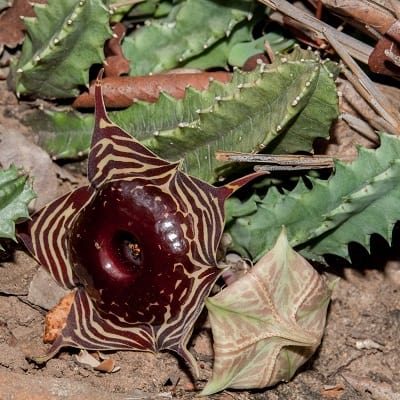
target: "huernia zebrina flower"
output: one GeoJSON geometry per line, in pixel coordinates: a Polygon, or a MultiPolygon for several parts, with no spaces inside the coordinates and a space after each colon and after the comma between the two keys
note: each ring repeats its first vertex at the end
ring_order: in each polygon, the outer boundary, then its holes
{"type": "Polygon", "coordinates": [[[172,163],[161,159],[109,120],[104,105],[101,92],[101,76],[98,77],[95,92],[95,125],[88,162],[88,176],[90,185],[75,190],[54,201],[35,214],[31,220],[23,225],[19,235],[29,250],[61,286],[75,290],[75,298],[67,319],[66,326],[43,359],[50,358],[65,346],[96,350],[124,349],[150,351],[171,350],[183,357],[196,373],[196,364],[186,347],[194,323],[203,308],[204,300],[221,272],[217,265],[216,253],[224,225],[224,202],[234,191],[259,174],[253,174],[220,187],[215,187],[180,171],[180,162],[172,163]]]}

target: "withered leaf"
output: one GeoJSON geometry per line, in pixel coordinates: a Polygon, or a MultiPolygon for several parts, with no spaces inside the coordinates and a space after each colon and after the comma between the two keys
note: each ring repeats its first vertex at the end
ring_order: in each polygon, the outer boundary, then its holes
{"type": "Polygon", "coordinates": [[[0,26],[2,27],[0,30],[0,55],[3,51],[5,45],[11,48],[15,47],[23,41],[25,33],[25,27],[22,17],[34,16],[34,13],[32,3],[45,3],[45,0],[14,0],[13,4],[0,15],[0,26]]]}
{"type": "Polygon", "coordinates": [[[59,336],[63,328],[65,327],[68,314],[70,311],[76,293],[71,291],[70,293],[63,297],[57,305],[46,314],[45,325],[45,330],[43,338],[44,343],[53,343],[59,336]]]}
{"type": "Polygon", "coordinates": [[[125,35],[126,29],[122,23],[119,22],[112,25],[113,36],[111,39],[107,40],[104,46],[104,51],[106,58],[104,64],[105,74],[107,77],[116,76],[120,76],[129,73],[130,69],[130,61],[124,56],[121,45],[121,42],[125,35]]]}
{"type": "Polygon", "coordinates": [[[387,30],[396,20],[395,13],[390,9],[389,2],[380,2],[372,0],[322,0],[323,5],[337,14],[346,18],[346,21],[359,27],[363,27],[368,26],[372,27],[382,34],[384,34],[387,30]]]}
{"type": "Polygon", "coordinates": [[[370,68],[373,72],[398,77],[400,76],[400,68],[398,62],[400,58],[400,21],[398,20],[390,26],[385,35],[377,43],[372,53],[370,54],[368,62],[370,68]]]}
{"type": "MultiPolygon", "coordinates": [[[[217,71],[219,72],[183,73],[163,73],[146,76],[135,76],[107,77],[103,79],[103,88],[104,100],[106,107],[113,108],[121,108],[128,107],[138,100],[150,102],[155,102],[159,97],[161,91],[164,91],[173,97],[178,98],[183,98],[187,87],[190,86],[198,90],[206,90],[213,79],[226,83],[231,80],[232,76],[229,72],[217,71]]],[[[94,107],[94,97],[95,87],[93,81],[90,86],[89,91],[82,94],[75,100],[72,106],[75,108],[89,108],[94,107]]]]}

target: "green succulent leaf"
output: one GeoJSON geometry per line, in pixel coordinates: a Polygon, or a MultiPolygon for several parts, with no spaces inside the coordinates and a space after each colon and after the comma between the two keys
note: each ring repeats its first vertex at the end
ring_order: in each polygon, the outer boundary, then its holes
{"type": "MultiPolygon", "coordinates": [[[[6,238],[15,240],[15,221],[20,218],[29,217],[28,206],[29,204],[36,196],[32,189],[32,185],[27,176],[13,166],[10,166],[10,168],[6,170],[0,170],[0,238],[6,238]]],[[[1,246],[0,244],[0,249],[4,249],[1,246]]]]}
{"type": "MultiPolygon", "coordinates": [[[[310,150],[315,137],[327,137],[332,120],[338,115],[337,95],[334,79],[337,69],[336,64],[330,63],[322,64],[318,56],[312,52],[296,48],[293,52],[285,56],[279,57],[272,65],[261,65],[259,69],[249,73],[237,71],[233,74],[232,81],[226,84],[214,81],[206,91],[197,91],[188,87],[184,100],[177,100],[163,93],[155,104],[139,102],[125,110],[110,113],[110,118],[129,133],[161,157],[171,161],[182,159],[184,169],[191,174],[208,181],[214,181],[225,172],[220,169],[226,165],[215,159],[214,154],[216,150],[249,152],[265,148],[276,152],[289,149],[293,151],[310,150]]],[[[90,122],[88,118],[74,117],[70,124],[66,121],[62,124],[54,122],[55,130],[59,131],[55,137],[46,137],[46,147],[56,157],[78,151],[87,153],[87,147],[81,148],[82,144],[89,145],[91,132],[88,126],[90,122]]],[[[54,113],[52,119],[60,119],[54,113]]]]}
{"type": "Polygon", "coordinates": [[[40,110],[33,113],[27,114],[22,118],[22,122],[37,132],[39,137],[39,145],[47,151],[51,155],[54,160],[61,159],[75,159],[87,155],[89,150],[91,137],[94,124],[94,118],[92,114],[84,114],[74,111],[66,112],[52,111],[48,110],[42,111],[40,110]]]}
{"type": "Polygon", "coordinates": [[[284,229],[272,250],[263,257],[249,272],[214,296],[206,300],[213,337],[213,344],[215,356],[212,377],[200,395],[209,395],[227,388],[242,389],[266,388],[282,381],[288,381],[302,364],[309,359],[319,345],[324,331],[327,308],[332,290],[307,261],[290,247],[284,229]]]}
{"type": "Polygon", "coordinates": [[[249,57],[265,52],[265,42],[268,42],[273,53],[280,53],[290,49],[296,44],[295,40],[286,38],[280,33],[272,31],[255,40],[241,41],[231,46],[228,57],[229,64],[235,66],[242,67],[249,57]]]}
{"type": "MultiPolygon", "coordinates": [[[[138,3],[133,6],[127,16],[130,21],[142,21],[146,19],[151,17],[156,18],[166,17],[169,13],[173,7],[172,3],[168,0],[164,1],[156,0],[146,0],[138,3]]],[[[117,3],[120,0],[116,0],[117,3]]]]}
{"type": "MultiPolygon", "coordinates": [[[[400,137],[380,133],[381,145],[377,150],[359,148],[357,160],[351,163],[336,162],[334,174],[327,180],[309,178],[313,186],[310,190],[301,180],[293,191],[282,194],[272,187],[264,198],[254,196],[248,200],[243,215],[231,216],[227,230],[233,238],[233,248],[257,260],[273,246],[274,240],[278,235],[282,225],[286,226],[292,247],[296,246],[302,254],[312,259],[323,261],[323,254],[334,254],[348,258],[348,243],[357,242],[369,249],[370,234],[377,233],[390,242],[393,226],[400,217],[396,207],[400,194],[400,137]]],[[[228,206],[228,211],[232,208],[228,206]]]]}
{"type": "Polygon", "coordinates": [[[167,18],[150,20],[141,28],[136,30],[129,36],[125,38],[122,46],[124,54],[131,62],[131,75],[143,75],[153,72],[159,72],[182,65],[193,57],[204,52],[222,38],[229,36],[237,23],[251,17],[254,2],[250,0],[235,0],[228,3],[210,0],[188,0],[174,5],[167,18]]]}
{"type": "Polygon", "coordinates": [[[216,68],[227,68],[229,63],[230,66],[243,67],[248,58],[257,54],[264,53],[264,44],[267,40],[273,52],[278,53],[290,50],[296,42],[292,39],[287,39],[278,33],[274,32],[269,32],[265,35],[255,40],[253,39],[252,32],[254,23],[250,25],[247,21],[236,25],[230,36],[220,40],[200,55],[191,59],[186,63],[182,65],[185,67],[205,69],[216,68]]]}
{"type": "MultiPolygon", "coordinates": [[[[183,64],[181,66],[188,68],[198,68],[204,70],[215,68],[228,68],[229,55],[234,47],[240,43],[252,41],[252,32],[253,24],[249,24],[247,20],[238,24],[234,27],[231,34],[227,37],[222,38],[203,52],[198,57],[193,57],[183,64]]],[[[241,67],[243,65],[236,65],[241,67]]],[[[235,65],[237,64],[230,64],[235,65]]]]}
{"type": "Polygon", "coordinates": [[[27,30],[27,35],[24,42],[21,56],[14,66],[16,89],[18,94],[28,94],[44,98],[66,98],[73,97],[79,94],[79,86],[88,84],[89,78],[88,70],[93,63],[100,63],[104,60],[103,47],[105,40],[111,37],[111,31],[109,27],[109,13],[103,1],[99,0],[49,0],[47,4],[34,4],[36,17],[24,19],[27,30]]]}

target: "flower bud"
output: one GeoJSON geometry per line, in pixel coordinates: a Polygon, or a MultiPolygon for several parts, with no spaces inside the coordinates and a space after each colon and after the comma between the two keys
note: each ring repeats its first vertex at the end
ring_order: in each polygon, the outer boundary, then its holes
{"type": "Polygon", "coordinates": [[[320,344],[324,331],[327,309],[333,284],[328,286],[324,280],[306,260],[291,248],[283,229],[273,249],[261,258],[249,272],[215,296],[206,300],[213,335],[215,359],[212,378],[200,394],[207,395],[229,388],[240,389],[249,389],[264,388],[292,378],[298,368],[310,358],[320,344]]]}

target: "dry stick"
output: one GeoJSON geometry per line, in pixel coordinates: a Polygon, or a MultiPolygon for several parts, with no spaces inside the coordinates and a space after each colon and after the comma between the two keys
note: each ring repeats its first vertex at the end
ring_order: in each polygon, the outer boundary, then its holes
{"type": "Polygon", "coordinates": [[[267,54],[268,57],[271,63],[273,63],[275,60],[275,54],[268,40],[267,39],[264,43],[264,49],[267,54]]]}
{"type": "Polygon", "coordinates": [[[253,168],[256,170],[271,171],[281,171],[296,170],[313,169],[332,168],[335,166],[334,159],[348,162],[356,160],[356,156],[337,156],[315,155],[311,156],[301,155],[284,155],[262,154],[255,154],[217,151],[215,155],[217,160],[221,161],[240,162],[262,163],[265,165],[257,165],[253,168]]]}
{"type": "Polygon", "coordinates": [[[294,6],[285,0],[259,0],[260,2],[276,11],[278,11],[294,20],[304,25],[309,29],[315,32],[316,36],[321,39],[325,38],[323,30],[325,29],[335,35],[340,44],[346,47],[352,56],[365,64],[368,64],[368,59],[373,50],[373,48],[360,41],[357,40],[343,33],[338,31],[329,25],[321,21],[297,7],[294,6]]]}
{"type": "Polygon", "coordinates": [[[399,120],[395,112],[386,98],[379,90],[376,86],[353,59],[347,51],[347,49],[338,42],[333,34],[328,30],[324,30],[323,33],[330,44],[341,58],[344,63],[350,68],[354,75],[349,74],[348,71],[344,70],[346,76],[356,89],[367,101],[376,112],[385,119],[398,134],[399,132],[399,120]]]}
{"type": "MultiPolygon", "coordinates": [[[[355,79],[352,73],[346,67],[344,70],[344,74],[348,77],[346,81],[342,82],[343,88],[342,96],[350,106],[361,118],[355,116],[349,117],[344,106],[341,107],[341,117],[346,123],[364,136],[370,138],[372,132],[375,140],[379,141],[376,135],[376,130],[381,130],[386,131],[389,133],[393,133],[393,127],[375,112],[364,98],[361,96],[352,83],[355,79]],[[369,129],[363,129],[361,123],[357,123],[355,119],[359,119],[365,122],[369,129]],[[348,91],[350,87],[352,90],[348,91]]],[[[339,77],[339,85],[341,85],[341,80],[339,77]]]]}
{"type": "Polygon", "coordinates": [[[374,39],[379,40],[380,40],[384,38],[384,35],[379,32],[378,30],[373,27],[369,25],[365,25],[364,27],[374,39]]]}
{"type": "Polygon", "coordinates": [[[379,110],[373,105],[377,106],[376,102],[371,97],[370,93],[362,86],[360,82],[355,75],[351,73],[351,71],[347,69],[343,69],[343,72],[348,81],[352,84],[355,89],[378,114],[373,121],[369,121],[370,124],[379,130],[387,131],[388,133],[399,134],[398,130],[390,123],[384,118],[379,115],[379,110]]]}

